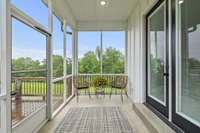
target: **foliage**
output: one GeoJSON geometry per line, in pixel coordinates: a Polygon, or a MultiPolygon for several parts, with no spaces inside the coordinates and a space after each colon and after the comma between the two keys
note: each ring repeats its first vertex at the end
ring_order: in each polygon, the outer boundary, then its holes
{"type": "Polygon", "coordinates": [[[162,61],[158,58],[154,58],[152,54],[150,59],[151,67],[151,73],[158,74],[162,74],[164,71],[164,67],[162,61]]]}
{"type": "Polygon", "coordinates": [[[99,78],[94,79],[93,84],[95,87],[101,86],[105,86],[109,84],[108,83],[107,79],[101,77],[97,77],[99,78]]]}
{"type": "Polygon", "coordinates": [[[120,73],[124,73],[124,57],[122,53],[116,49],[111,47],[107,48],[105,52],[103,54],[103,62],[102,60],[103,68],[103,73],[113,73],[111,74],[120,73]]]}
{"type": "Polygon", "coordinates": [[[79,73],[86,73],[90,74],[95,73],[100,73],[100,64],[95,53],[92,51],[90,51],[86,53],[83,58],[79,59],[79,73]]]}
{"type": "Polygon", "coordinates": [[[12,72],[13,72],[15,73],[12,73],[12,76],[17,77],[41,77],[45,76],[46,72],[46,62],[44,61],[41,62],[37,60],[34,60],[28,57],[25,58],[21,57],[22,58],[13,59],[12,62],[12,72]],[[40,71],[34,72],[33,70],[42,70],[40,71]],[[22,71],[19,73],[15,72],[16,71],[22,71]],[[31,71],[33,72],[28,72],[31,71]]]}
{"type": "MultiPolygon", "coordinates": [[[[15,59],[12,59],[12,71],[15,71],[13,74],[14,77],[45,77],[46,73],[46,60],[41,61],[37,60],[34,60],[29,57],[24,58],[23,57],[15,59]],[[20,72],[22,71],[27,71],[25,72],[20,72]],[[16,71],[21,71],[19,72],[15,73],[17,72],[16,71]]],[[[104,51],[102,56],[103,62],[102,61],[103,69],[103,73],[124,73],[124,55],[118,50],[114,48],[110,47],[104,51]]],[[[83,57],[78,59],[79,65],[79,73],[87,73],[91,74],[100,73],[100,68],[101,48],[97,47],[95,51],[89,51],[85,53],[83,57]]],[[[53,76],[55,77],[59,77],[63,76],[63,57],[59,55],[53,55],[53,76]]],[[[71,58],[67,58],[67,74],[71,74],[72,72],[72,60],[71,58]]]]}
{"type": "MultiPolygon", "coordinates": [[[[106,49],[105,52],[103,50],[102,61],[103,73],[114,73],[112,74],[120,73],[124,73],[124,55],[118,50],[114,48],[110,47],[106,49]]],[[[90,73],[94,74],[96,73],[100,73],[100,67],[101,52],[100,47],[97,47],[95,51],[96,52],[90,51],[86,52],[82,58],[79,58],[79,73],[90,73]]]]}
{"type": "Polygon", "coordinates": [[[63,76],[63,57],[59,55],[53,55],[53,77],[59,77],[63,76]]]}

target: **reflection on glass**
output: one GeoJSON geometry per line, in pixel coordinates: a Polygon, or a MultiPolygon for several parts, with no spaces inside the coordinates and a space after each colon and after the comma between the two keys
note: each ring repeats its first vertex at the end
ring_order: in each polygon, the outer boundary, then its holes
{"type": "Polygon", "coordinates": [[[99,32],[79,32],[78,35],[78,71],[79,73],[90,74],[100,73],[100,51],[101,33],[99,32]]]}
{"type": "Polygon", "coordinates": [[[55,82],[53,84],[53,111],[56,111],[62,104],[64,100],[63,99],[63,94],[64,96],[63,89],[64,91],[63,84],[63,80],[55,82]]]}
{"type": "Polygon", "coordinates": [[[48,26],[48,9],[44,3],[43,4],[42,0],[11,0],[11,3],[19,9],[23,11],[26,14],[31,17],[35,20],[37,21],[47,28],[48,26]]]}
{"type": "Polygon", "coordinates": [[[165,97],[165,90],[164,79],[163,72],[164,74],[165,55],[165,26],[164,22],[165,18],[165,6],[164,4],[159,7],[149,19],[149,43],[149,86],[150,87],[149,91],[149,95],[153,97],[155,99],[162,103],[164,103],[165,97]]]}
{"type": "Polygon", "coordinates": [[[55,16],[53,16],[53,77],[55,78],[64,76],[63,75],[63,54],[64,56],[63,51],[63,40],[64,38],[63,33],[61,29],[62,27],[61,23],[57,17],[55,16]]]}
{"type": "Polygon", "coordinates": [[[177,36],[178,43],[177,44],[177,77],[176,77],[178,82],[177,85],[177,111],[182,115],[191,121],[195,123],[200,125],[200,20],[198,16],[196,15],[198,14],[200,10],[199,5],[200,5],[200,1],[198,0],[185,0],[181,3],[177,0],[177,5],[178,9],[177,16],[177,21],[179,24],[177,29],[177,33],[179,33],[177,36]]]}
{"type": "Polygon", "coordinates": [[[16,124],[38,110],[42,106],[46,104],[46,36],[28,26],[14,18],[12,18],[12,81],[11,96],[12,102],[12,125],[16,124]]]}
{"type": "Polygon", "coordinates": [[[109,31],[111,32],[102,32],[102,44],[103,48],[102,61],[102,65],[103,73],[120,74],[124,73],[124,69],[125,51],[125,32],[123,31],[113,32],[109,31]]]}

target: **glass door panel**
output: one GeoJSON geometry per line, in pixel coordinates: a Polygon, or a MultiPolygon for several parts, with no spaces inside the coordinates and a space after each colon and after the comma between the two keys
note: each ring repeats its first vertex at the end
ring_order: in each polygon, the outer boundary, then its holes
{"type": "Polygon", "coordinates": [[[174,84],[175,89],[174,92],[173,102],[175,106],[173,110],[174,112],[173,121],[177,124],[187,132],[200,132],[200,51],[200,17],[199,17],[200,7],[199,9],[200,1],[198,0],[175,0],[176,10],[176,39],[175,37],[176,43],[175,47],[176,51],[175,56],[176,59],[174,63],[174,69],[176,70],[174,78],[175,82],[176,80],[176,85],[174,84]]]}
{"type": "Polygon", "coordinates": [[[147,63],[148,69],[148,73],[147,75],[148,81],[147,102],[157,109],[162,113],[167,116],[168,116],[167,101],[167,81],[168,77],[167,72],[167,63],[168,65],[167,58],[167,44],[166,15],[166,5],[165,1],[163,2],[158,4],[149,14],[147,18],[148,30],[148,34],[147,38],[148,42],[147,44],[148,54],[148,65],[147,63]]]}

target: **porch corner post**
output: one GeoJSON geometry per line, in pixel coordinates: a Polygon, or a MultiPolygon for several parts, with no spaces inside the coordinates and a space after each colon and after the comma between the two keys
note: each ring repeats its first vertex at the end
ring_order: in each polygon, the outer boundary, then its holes
{"type": "Polygon", "coordinates": [[[128,28],[127,26],[125,33],[125,58],[124,56],[125,60],[124,66],[125,70],[125,74],[129,75],[128,74],[128,28]]]}
{"type": "MultiPolygon", "coordinates": [[[[52,119],[52,113],[53,111],[52,102],[53,104],[52,99],[52,83],[53,75],[52,71],[53,72],[52,53],[53,49],[52,51],[53,40],[52,42],[52,36],[49,36],[48,40],[46,41],[48,42],[47,45],[47,85],[46,89],[47,95],[46,93],[47,99],[47,119],[50,120],[52,119]]],[[[52,33],[53,25],[52,6],[52,0],[48,0],[48,28],[49,33],[53,34],[52,33]]]]}
{"type": "Polygon", "coordinates": [[[102,77],[103,69],[103,62],[102,64],[103,58],[102,54],[103,52],[103,34],[101,30],[100,37],[100,48],[101,52],[100,59],[100,72],[102,77]]]}
{"type": "Polygon", "coordinates": [[[1,54],[1,65],[0,67],[1,71],[0,75],[1,83],[0,82],[1,88],[3,93],[1,93],[5,96],[0,102],[0,107],[4,107],[6,108],[1,108],[0,116],[1,126],[0,132],[12,133],[11,132],[12,127],[11,124],[11,99],[10,95],[11,89],[11,49],[11,19],[10,4],[10,0],[0,0],[0,17],[1,15],[0,22],[0,35],[1,43],[0,41],[1,47],[0,46],[1,54]]]}
{"type": "Polygon", "coordinates": [[[78,31],[79,30],[75,29],[73,31],[73,39],[72,54],[72,95],[74,96],[75,95],[74,88],[74,81],[73,83],[74,79],[73,81],[74,76],[78,74],[78,31]]]}
{"type": "Polygon", "coordinates": [[[63,51],[64,58],[63,61],[64,65],[63,66],[63,74],[64,78],[63,85],[63,91],[64,95],[63,93],[64,103],[65,103],[67,99],[66,98],[67,94],[68,96],[67,92],[68,94],[67,87],[67,82],[66,81],[67,77],[66,79],[67,75],[67,40],[66,42],[67,38],[66,33],[66,29],[67,23],[66,25],[66,20],[63,21],[63,27],[62,25],[63,29],[63,37],[64,35],[63,44],[64,44],[63,47],[64,50],[63,51]]]}

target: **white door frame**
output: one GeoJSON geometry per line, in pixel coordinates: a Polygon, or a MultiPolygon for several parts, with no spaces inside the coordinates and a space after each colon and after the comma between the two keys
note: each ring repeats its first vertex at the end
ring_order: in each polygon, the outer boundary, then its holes
{"type": "MultiPolygon", "coordinates": [[[[46,98],[47,96],[47,101],[45,107],[46,105],[46,120],[52,119],[51,118],[51,84],[51,52],[51,39],[52,41],[51,35],[51,31],[47,28],[46,28],[42,25],[36,21],[31,17],[27,15],[19,9],[14,6],[15,5],[10,4],[10,23],[8,26],[8,27],[11,27],[12,17],[23,23],[33,29],[37,31],[45,36],[46,36],[46,49],[47,67],[47,88],[46,92],[47,92],[46,98]]],[[[31,115],[26,118],[27,121],[32,116],[34,115],[34,114],[31,115]]],[[[11,36],[12,31],[11,32],[11,28],[10,28],[10,32],[9,36],[11,36]]],[[[11,52],[12,50],[10,46],[10,54],[8,55],[11,55],[11,52]]],[[[7,59],[10,61],[11,61],[11,56],[7,59]]],[[[23,123],[19,123],[18,125],[22,124],[23,123]]],[[[11,41],[11,37],[9,38],[11,41]]],[[[40,110],[41,111],[43,108],[40,109],[40,110]]],[[[11,71],[8,72],[11,73],[11,71]]],[[[11,120],[11,115],[10,118],[11,120]]],[[[50,17],[49,19],[51,19],[50,17]]],[[[11,67],[11,64],[10,65],[11,67]]],[[[10,109],[11,111],[11,108],[10,109]]]]}

